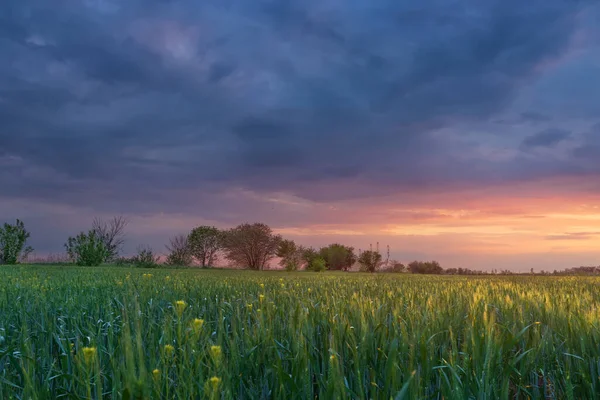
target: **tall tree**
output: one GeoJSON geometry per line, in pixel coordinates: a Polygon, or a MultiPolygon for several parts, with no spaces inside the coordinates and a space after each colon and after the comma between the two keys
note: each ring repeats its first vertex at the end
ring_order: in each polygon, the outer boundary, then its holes
{"type": "Polygon", "coordinates": [[[223,233],[215,227],[209,226],[200,226],[192,230],[188,237],[188,243],[191,256],[203,267],[211,266],[215,264],[219,250],[221,250],[223,243],[223,233]]]}
{"type": "Polygon", "coordinates": [[[267,224],[259,223],[252,224],[245,223],[225,232],[223,241],[224,249],[227,259],[241,266],[247,267],[254,270],[262,270],[267,266],[269,261],[275,256],[279,245],[282,239],[280,235],[275,235],[267,224]]]}
{"type": "Polygon", "coordinates": [[[348,271],[357,260],[353,247],[345,246],[341,244],[335,243],[323,248],[319,251],[319,255],[325,260],[328,269],[333,270],[341,270],[348,271]]]}
{"type": "Polygon", "coordinates": [[[125,241],[125,230],[128,224],[128,220],[122,216],[117,216],[107,221],[105,221],[99,218],[95,218],[92,225],[92,230],[95,231],[104,244],[106,251],[106,261],[109,262],[114,261],[119,255],[122,250],[123,245],[125,241]]]}
{"type": "Polygon", "coordinates": [[[15,224],[13,225],[6,223],[0,229],[0,264],[16,264],[23,259],[27,257],[27,255],[33,251],[32,247],[26,246],[26,243],[31,234],[25,229],[24,223],[21,220],[17,219],[15,224]]]}

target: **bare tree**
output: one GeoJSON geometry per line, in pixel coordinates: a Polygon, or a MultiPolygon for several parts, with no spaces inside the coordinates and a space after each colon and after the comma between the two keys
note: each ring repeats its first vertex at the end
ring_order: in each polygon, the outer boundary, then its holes
{"type": "Polygon", "coordinates": [[[167,257],[166,263],[170,265],[183,266],[188,266],[192,264],[193,259],[191,253],[188,239],[188,235],[178,235],[170,239],[170,244],[165,246],[169,252],[169,254],[167,257]]]}
{"type": "Polygon", "coordinates": [[[106,261],[114,261],[119,255],[125,241],[125,229],[129,222],[124,216],[117,216],[107,221],[105,221],[99,218],[95,218],[92,225],[92,230],[96,232],[99,235],[105,246],[107,251],[107,257],[106,261]]]}
{"type": "Polygon", "coordinates": [[[273,234],[271,228],[265,224],[259,223],[250,224],[246,223],[225,232],[223,243],[226,256],[229,260],[243,266],[256,270],[263,270],[276,253],[281,240],[281,236],[273,234]]]}

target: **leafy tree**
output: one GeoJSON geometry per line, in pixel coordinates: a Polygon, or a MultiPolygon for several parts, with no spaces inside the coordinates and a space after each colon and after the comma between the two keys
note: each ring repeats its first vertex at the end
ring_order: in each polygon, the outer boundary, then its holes
{"type": "Polygon", "coordinates": [[[21,220],[17,219],[15,224],[13,225],[6,223],[0,229],[0,264],[16,264],[21,260],[27,257],[33,250],[30,246],[26,246],[27,239],[30,237],[30,234],[25,228],[24,224],[21,220]]]}
{"type": "Polygon", "coordinates": [[[319,252],[320,257],[324,259],[329,270],[341,270],[348,271],[357,260],[356,256],[354,253],[354,248],[335,243],[321,249],[319,252]]]}
{"type": "Polygon", "coordinates": [[[154,268],[158,266],[159,261],[159,257],[155,255],[151,247],[147,246],[140,246],[137,251],[137,253],[132,260],[134,265],[139,268],[154,268]]]}
{"type": "Polygon", "coordinates": [[[81,266],[98,266],[107,260],[108,252],[105,243],[103,239],[96,230],[92,229],[88,233],[82,232],[75,237],[69,237],[65,247],[70,260],[81,266]]]}
{"type": "Polygon", "coordinates": [[[95,218],[92,224],[92,230],[94,230],[104,243],[106,250],[106,262],[113,262],[118,258],[125,240],[125,230],[128,224],[127,219],[122,216],[114,217],[108,221],[105,221],[99,218],[95,218]]]}
{"type": "Polygon", "coordinates": [[[188,235],[178,235],[170,239],[170,244],[166,246],[169,253],[166,260],[166,264],[170,265],[181,266],[188,266],[192,264],[193,260],[189,244],[188,235]]]}
{"type": "Polygon", "coordinates": [[[382,262],[382,256],[378,251],[369,250],[361,253],[358,259],[362,271],[371,272],[376,272],[379,267],[381,266],[382,262]]]}
{"type": "Polygon", "coordinates": [[[305,249],[301,246],[298,246],[294,241],[290,240],[281,240],[277,249],[276,255],[281,258],[280,265],[284,267],[288,271],[294,271],[298,269],[303,261],[303,257],[305,249]]]}
{"type": "Polygon", "coordinates": [[[409,272],[416,274],[443,274],[444,270],[437,261],[424,262],[414,261],[408,265],[409,272]]]}
{"type": "Polygon", "coordinates": [[[311,260],[307,267],[308,272],[309,271],[316,272],[322,272],[327,270],[327,268],[326,261],[322,258],[320,257],[316,257],[311,260]]]}
{"type": "Polygon", "coordinates": [[[200,226],[194,229],[193,229],[188,238],[188,243],[191,255],[202,267],[213,266],[217,260],[217,255],[223,244],[223,233],[215,227],[209,226],[200,226]]]}
{"type": "Polygon", "coordinates": [[[269,261],[275,256],[279,245],[282,239],[279,235],[275,235],[272,230],[268,225],[260,223],[249,224],[245,223],[225,232],[223,236],[223,246],[227,259],[241,266],[244,266],[254,270],[262,270],[267,266],[269,261]]]}

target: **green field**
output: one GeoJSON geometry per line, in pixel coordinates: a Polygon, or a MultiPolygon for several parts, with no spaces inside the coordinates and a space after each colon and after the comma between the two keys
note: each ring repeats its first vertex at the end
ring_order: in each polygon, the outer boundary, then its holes
{"type": "Polygon", "coordinates": [[[558,399],[597,398],[600,391],[599,279],[568,277],[444,277],[384,274],[251,272],[244,271],[95,268],[21,266],[0,268],[0,398],[38,399],[63,398],[174,398],[307,399],[311,398],[386,399],[504,399],[511,398],[558,399]]]}

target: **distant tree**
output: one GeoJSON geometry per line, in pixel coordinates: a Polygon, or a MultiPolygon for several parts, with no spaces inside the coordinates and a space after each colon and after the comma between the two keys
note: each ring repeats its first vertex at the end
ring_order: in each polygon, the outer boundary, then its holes
{"type": "Polygon", "coordinates": [[[382,263],[382,256],[378,251],[369,250],[361,253],[358,259],[361,269],[361,271],[370,272],[376,272],[382,263]]]}
{"type": "Polygon", "coordinates": [[[443,274],[444,270],[437,261],[424,262],[414,261],[408,265],[409,272],[416,274],[443,274]]]}
{"type": "Polygon", "coordinates": [[[192,264],[193,260],[189,244],[189,235],[178,235],[170,238],[170,244],[165,246],[169,252],[166,260],[166,264],[170,265],[179,266],[188,266],[192,264]]]}
{"type": "Polygon", "coordinates": [[[301,246],[298,246],[294,241],[290,240],[281,240],[278,246],[277,250],[276,255],[281,258],[280,265],[288,271],[294,271],[298,269],[302,263],[305,249],[301,246]]]}
{"type": "Polygon", "coordinates": [[[108,254],[105,243],[103,239],[96,230],[92,229],[87,233],[82,232],[75,237],[69,237],[65,246],[68,255],[70,260],[80,266],[98,266],[107,260],[108,254]]]}
{"type": "Polygon", "coordinates": [[[346,246],[336,243],[320,249],[319,256],[325,260],[327,268],[331,270],[340,270],[347,271],[352,267],[357,260],[353,247],[346,246]]]}
{"type": "Polygon", "coordinates": [[[200,226],[194,229],[193,229],[188,238],[188,242],[192,256],[202,267],[213,266],[217,260],[217,255],[223,244],[223,233],[215,227],[209,226],[200,226]]]}
{"type": "Polygon", "coordinates": [[[262,270],[267,266],[269,261],[275,256],[279,245],[282,239],[279,235],[275,235],[267,224],[259,223],[252,224],[245,223],[225,232],[223,238],[223,246],[227,259],[241,266],[247,267],[254,270],[262,270]]]}
{"type": "Polygon", "coordinates": [[[391,271],[396,273],[400,273],[405,272],[406,268],[406,267],[403,263],[393,260],[390,262],[391,266],[391,271]]]}
{"type": "Polygon", "coordinates": [[[128,224],[128,220],[122,216],[117,216],[107,221],[105,221],[99,218],[94,218],[92,225],[92,230],[94,230],[104,243],[106,250],[106,258],[105,262],[113,262],[118,258],[123,246],[125,242],[125,230],[128,224]]]}
{"type": "Polygon", "coordinates": [[[322,272],[327,270],[327,267],[326,262],[323,258],[319,257],[312,258],[306,269],[309,271],[316,272],[322,272]]]}
{"type": "Polygon", "coordinates": [[[140,268],[154,268],[158,267],[159,261],[159,256],[155,255],[153,249],[149,246],[139,246],[136,255],[132,259],[134,266],[140,268]]]}
{"type": "Polygon", "coordinates": [[[6,223],[0,229],[0,264],[16,264],[23,259],[24,259],[34,250],[29,246],[25,246],[30,234],[25,228],[24,224],[21,220],[17,219],[15,224],[13,225],[6,223]]]}
{"type": "Polygon", "coordinates": [[[308,270],[308,267],[312,261],[313,260],[319,257],[319,252],[313,248],[312,247],[308,247],[303,249],[302,254],[302,260],[306,265],[308,270]]]}

